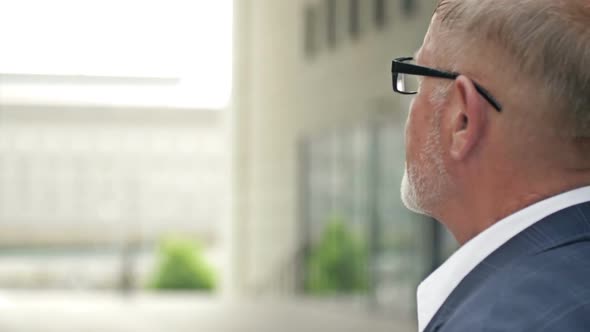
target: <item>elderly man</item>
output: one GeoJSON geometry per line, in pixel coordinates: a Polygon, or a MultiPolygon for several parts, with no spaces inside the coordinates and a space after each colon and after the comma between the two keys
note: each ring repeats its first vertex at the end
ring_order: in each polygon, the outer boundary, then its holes
{"type": "Polygon", "coordinates": [[[416,93],[406,124],[406,173],[402,182],[402,196],[408,209],[435,217],[450,230],[461,245],[460,249],[418,287],[418,318],[420,331],[448,332],[507,331],[590,331],[590,0],[442,0],[438,5],[423,44],[414,58],[394,59],[392,66],[394,91],[407,94],[416,93]]]}

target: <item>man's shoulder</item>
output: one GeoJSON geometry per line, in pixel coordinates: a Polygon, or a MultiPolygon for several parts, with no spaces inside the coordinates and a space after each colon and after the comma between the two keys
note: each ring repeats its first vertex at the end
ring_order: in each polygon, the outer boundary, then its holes
{"type": "MultiPolygon", "coordinates": [[[[560,245],[523,258],[517,261],[500,274],[495,286],[498,294],[490,311],[490,318],[508,325],[516,326],[523,324],[530,326],[530,330],[541,331],[545,330],[552,331],[566,323],[579,322],[579,326],[590,326],[590,319],[587,314],[590,310],[590,240],[584,240],[560,245]]],[[[509,331],[511,326],[507,326],[505,330],[509,331]]],[[[572,329],[576,331],[581,329],[572,329]]]]}
{"type": "Polygon", "coordinates": [[[567,285],[554,285],[564,287],[572,287],[578,284],[586,285],[590,284],[590,279],[588,274],[590,271],[590,237],[584,237],[550,247],[538,252],[524,256],[508,265],[505,269],[499,271],[499,278],[495,281],[502,283],[510,288],[527,290],[528,285],[551,283],[554,284],[556,280],[567,280],[571,283],[567,285]]]}
{"type": "Polygon", "coordinates": [[[447,327],[453,326],[453,331],[462,331],[468,329],[481,332],[481,327],[485,327],[485,331],[583,331],[590,324],[590,239],[582,239],[550,248],[534,254],[525,256],[497,271],[455,309],[448,322],[447,327]]]}

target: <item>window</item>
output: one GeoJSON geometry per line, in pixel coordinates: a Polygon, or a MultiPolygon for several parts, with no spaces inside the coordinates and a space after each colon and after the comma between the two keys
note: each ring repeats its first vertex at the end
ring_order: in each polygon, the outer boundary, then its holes
{"type": "Polygon", "coordinates": [[[358,38],[360,34],[360,21],[359,4],[359,0],[349,0],[349,33],[352,38],[358,38]]]}
{"type": "Polygon", "coordinates": [[[386,25],[387,21],[387,16],[386,9],[387,11],[386,1],[384,0],[375,0],[374,3],[374,17],[375,25],[380,28],[384,27],[386,25]]]}
{"type": "Polygon", "coordinates": [[[333,47],[337,44],[336,23],[336,0],[325,0],[326,20],[326,26],[327,40],[328,46],[333,47]]]}
{"type": "Polygon", "coordinates": [[[416,8],[416,1],[414,0],[403,0],[402,3],[403,14],[410,15],[414,13],[416,8]]]}
{"type": "Polygon", "coordinates": [[[305,55],[309,58],[313,57],[317,51],[316,27],[317,23],[316,13],[315,8],[311,6],[307,6],[304,11],[304,47],[305,55]]]}

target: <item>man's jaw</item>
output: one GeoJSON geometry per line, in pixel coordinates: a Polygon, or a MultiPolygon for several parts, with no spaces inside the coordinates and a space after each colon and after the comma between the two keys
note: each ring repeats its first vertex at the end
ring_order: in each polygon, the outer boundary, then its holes
{"type": "Polygon", "coordinates": [[[418,191],[418,189],[412,178],[416,178],[414,173],[412,170],[408,171],[408,167],[406,165],[404,173],[401,184],[401,198],[404,205],[410,210],[416,213],[420,214],[429,215],[423,207],[423,203],[420,198],[418,191]]]}

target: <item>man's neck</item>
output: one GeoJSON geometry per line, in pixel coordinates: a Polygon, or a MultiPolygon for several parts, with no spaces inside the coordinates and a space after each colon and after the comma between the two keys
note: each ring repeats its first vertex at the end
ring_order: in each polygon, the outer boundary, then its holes
{"type": "Polygon", "coordinates": [[[538,188],[535,190],[531,190],[532,186],[528,186],[528,190],[517,191],[503,190],[498,191],[495,195],[485,195],[483,190],[463,196],[465,198],[445,205],[446,214],[442,214],[437,219],[447,227],[461,246],[485,230],[506,217],[535,203],[558,194],[587,185],[590,185],[590,181],[574,181],[550,186],[545,186],[545,189],[538,188]]]}

